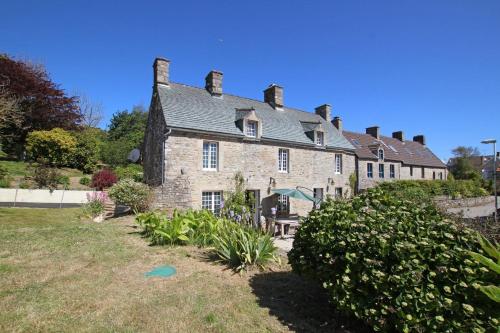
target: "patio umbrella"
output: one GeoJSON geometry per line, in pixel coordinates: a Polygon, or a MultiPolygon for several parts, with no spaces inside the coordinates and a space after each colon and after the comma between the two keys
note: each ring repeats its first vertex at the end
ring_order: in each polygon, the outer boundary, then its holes
{"type": "Polygon", "coordinates": [[[315,203],[319,203],[321,200],[314,197],[308,194],[307,194],[300,190],[296,188],[297,189],[273,189],[272,192],[278,194],[284,195],[293,198],[301,200],[306,200],[311,201],[315,203]]]}

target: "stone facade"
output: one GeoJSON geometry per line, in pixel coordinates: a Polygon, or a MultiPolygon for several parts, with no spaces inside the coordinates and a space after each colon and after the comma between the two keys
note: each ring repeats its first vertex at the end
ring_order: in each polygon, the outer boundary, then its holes
{"type": "MultiPolygon", "coordinates": [[[[157,207],[169,211],[175,208],[191,208],[200,209],[202,205],[201,200],[203,191],[221,191],[225,193],[234,190],[234,177],[237,172],[241,172],[245,180],[246,189],[259,191],[262,213],[266,216],[270,215],[270,208],[276,205],[276,196],[270,191],[274,188],[293,188],[301,186],[311,189],[322,188],[324,196],[335,194],[335,188],[340,187],[344,195],[350,195],[349,176],[355,172],[355,158],[353,152],[329,151],[322,148],[312,149],[281,145],[276,145],[263,142],[212,136],[212,135],[177,132],[173,131],[165,142],[165,177],[162,186],[157,187],[157,207]],[[213,171],[202,169],[203,144],[205,141],[218,142],[218,169],[213,171]],[[278,172],[278,151],[281,147],[289,150],[289,173],[278,172]],[[335,174],[335,153],[342,154],[343,169],[341,174],[335,174]]],[[[311,209],[313,202],[290,199],[290,214],[306,215],[311,209]]]]}

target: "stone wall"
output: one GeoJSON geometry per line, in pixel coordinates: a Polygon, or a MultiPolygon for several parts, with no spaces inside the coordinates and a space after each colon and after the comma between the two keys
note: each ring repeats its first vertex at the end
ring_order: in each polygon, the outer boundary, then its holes
{"type": "MultiPolygon", "coordinates": [[[[271,207],[275,205],[276,196],[270,191],[274,188],[293,188],[301,186],[311,189],[316,188],[323,188],[324,195],[335,195],[335,187],[341,187],[344,194],[350,195],[349,180],[350,174],[355,172],[355,159],[352,153],[339,152],[343,157],[343,174],[335,174],[334,170],[335,152],[319,148],[300,148],[283,145],[279,146],[267,143],[202,135],[173,132],[166,141],[165,147],[166,165],[164,186],[156,190],[157,196],[157,207],[169,210],[176,208],[201,208],[201,197],[203,191],[221,191],[226,192],[234,190],[234,175],[238,172],[242,172],[247,189],[260,191],[261,203],[264,215],[269,215],[271,207]],[[218,141],[219,159],[218,169],[214,171],[203,170],[202,165],[203,141],[218,141]],[[289,173],[278,172],[278,152],[279,148],[289,149],[289,173]],[[276,181],[276,186],[269,185],[271,176],[276,181]],[[328,183],[329,177],[332,182],[328,183]]],[[[290,212],[304,215],[308,213],[312,207],[312,202],[290,199],[290,212]]]]}
{"type": "Polygon", "coordinates": [[[464,208],[471,207],[482,206],[490,204],[494,205],[494,196],[485,196],[483,197],[466,198],[460,199],[453,199],[446,197],[436,197],[434,200],[439,207],[444,209],[453,208],[464,208]]]}
{"type": "Polygon", "coordinates": [[[448,172],[446,168],[438,168],[424,167],[424,179],[421,172],[422,167],[418,166],[413,166],[413,175],[411,175],[411,167],[407,165],[403,165],[401,169],[401,179],[408,180],[433,180],[433,174],[435,171],[436,178],[434,179],[439,180],[439,174],[442,173],[443,175],[443,180],[447,179],[448,172]]]}
{"type": "Polygon", "coordinates": [[[144,139],[143,157],[144,179],[147,184],[151,186],[157,186],[162,184],[162,165],[163,153],[162,153],[166,127],[162,110],[160,109],[157,94],[154,94],[150,108],[148,118],[147,128],[144,139]]]}

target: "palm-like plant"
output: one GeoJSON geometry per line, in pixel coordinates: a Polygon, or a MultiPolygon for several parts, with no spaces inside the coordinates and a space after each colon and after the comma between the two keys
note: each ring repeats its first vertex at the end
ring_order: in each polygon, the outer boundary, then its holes
{"type": "MultiPolygon", "coordinates": [[[[495,241],[495,246],[485,238],[483,236],[479,236],[479,242],[483,250],[487,256],[478,253],[470,252],[470,254],[476,261],[480,263],[487,268],[497,274],[500,274],[500,250],[498,245],[495,241]]],[[[489,285],[485,286],[481,286],[480,289],[483,293],[495,302],[500,303],[500,287],[493,285],[489,285]]]]}

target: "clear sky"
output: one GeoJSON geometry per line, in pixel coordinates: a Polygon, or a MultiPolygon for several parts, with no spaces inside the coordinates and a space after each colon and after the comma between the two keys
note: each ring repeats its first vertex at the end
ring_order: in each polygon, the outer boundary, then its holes
{"type": "Polygon", "coordinates": [[[366,126],[379,125],[383,134],[390,136],[393,131],[404,130],[406,138],[425,133],[429,147],[441,158],[448,158],[452,148],[458,145],[479,146],[484,154],[491,150],[478,142],[482,139],[492,137],[500,139],[500,0],[366,1],[145,1],[3,1],[0,16],[0,51],[22,59],[28,59],[45,64],[53,79],[69,92],[82,91],[105,106],[106,122],[114,111],[140,104],[148,106],[151,92],[153,59],[158,55],[171,59],[171,77],[172,81],[204,87],[204,77],[212,68],[224,71],[224,92],[262,100],[264,88],[271,83],[278,83],[284,87],[285,105],[309,111],[324,103],[333,104],[333,114],[343,117],[345,129],[362,132],[366,126]]]}

